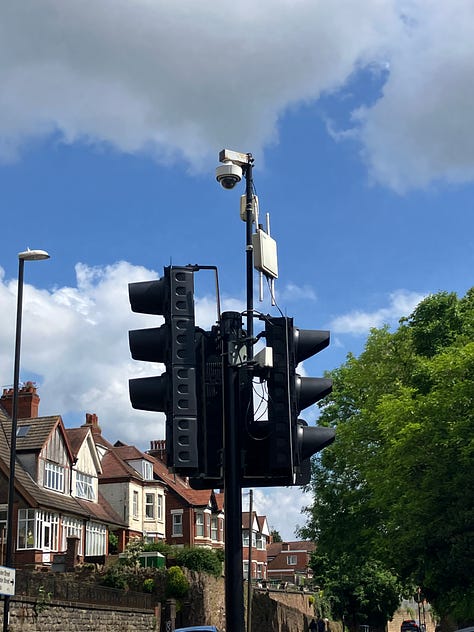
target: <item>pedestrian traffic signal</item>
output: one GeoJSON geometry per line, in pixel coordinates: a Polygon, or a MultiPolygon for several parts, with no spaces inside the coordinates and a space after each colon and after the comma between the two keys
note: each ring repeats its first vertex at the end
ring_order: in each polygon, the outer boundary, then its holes
{"type": "Polygon", "coordinates": [[[275,478],[288,481],[280,484],[304,484],[308,477],[310,457],[331,443],[335,434],[333,429],[320,427],[309,427],[305,421],[299,419],[300,412],[320,400],[332,391],[332,381],[326,378],[302,377],[297,372],[298,364],[323,350],[329,344],[330,336],[329,331],[313,330],[304,330],[294,327],[292,318],[282,317],[265,317],[265,334],[267,345],[272,348],[273,366],[269,370],[268,381],[268,413],[270,448],[270,471],[275,478]]]}
{"type": "Polygon", "coordinates": [[[164,275],[161,279],[129,284],[129,296],[132,311],[145,314],[162,315],[165,321],[160,327],[129,331],[129,341],[132,358],[138,360],[165,363],[166,372],[160,376],[130,379],[129,383],[130,399],[133,407],[142,410],[164,412],[166,416],[166,442],[168,467],[178,473],[186,475],[196,471],[198,467],[197,432],[198,419],[196,393],[195,319],[194,314],[194,288],[193,269],[189,267],[168,266],[164,268],[164,275]]]}

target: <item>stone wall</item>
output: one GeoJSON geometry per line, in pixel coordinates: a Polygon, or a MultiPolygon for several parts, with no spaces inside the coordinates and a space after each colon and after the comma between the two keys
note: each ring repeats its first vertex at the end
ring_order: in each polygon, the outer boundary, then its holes
{"type": "MultiPolygon", "coordinates": [[[[34,573],[29,575],[18,579],[18,595],[11,599],[10,612],[11,632],[108,632],[150,632],[169,629],[174,613],[168,602],[164,602],[162,617],[158,595],[146,595],[151,607],[145,607],[138,601],[130,600],[125,606],[125,599],[133,594],[111,589],[108,598],[117,600],[101,603],[101,594],[104,588],[95,586],[84,577],[79,577],[66,573],[34,573]],[[74,603],[79,597],[80,603],[74,603]]],[[[313,612],[308,594],[298,592],[255,590],[253,594],[252,627],[253,632],[307,632],[313,612]]],[[[176,627],[201,624],[215,625],[219,630],[225,631],[225,590],[224,579],[185,570],[191,586],[188,598],[177,604],[175,623],[176,627]]],[[[244,600],[248,596],[244,586],[244,600]]]]}
{"type": "Polygon", "coordinates": [[[11,599],[10,606],[10,632],[66,632],[118,632],[151,632],[160,630],[157,622],[160,618],[159,608],[154,612],[145,612],[125,610],[104,606],[100,607],[86,606],[56,602],[52,600],[47,604],[41,604],[24,597],[11,599]]]}

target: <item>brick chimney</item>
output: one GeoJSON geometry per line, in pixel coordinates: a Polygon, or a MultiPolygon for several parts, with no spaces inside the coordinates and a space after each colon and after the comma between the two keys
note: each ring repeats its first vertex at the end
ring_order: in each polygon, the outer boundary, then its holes
{"type": "MultiPolygon", "coordinates": [[[[29,381],[18,389],[18,419],[38,418],[38,416],[40,397],[38,396],[36,387],[34,383],[29,381]]],[[[13,400],[13,388],[8,388],[3,390],[3,394],[0,398],[0,403],[10,417],[12,416],[13,400]]]]}
{"type": "Polygon", "coordinates": [[[90,428],[93,435],[101,435],[101,427],[99,426],[97,414],[93,413],[86,413],[86,421],[84,425],[81,427],[88,427],[90,428]]]}
{"type": "Polygon", "coordinates": [[[162,462],[166,465],[167,463],[166,444],[166,440],[154,440],[150,442],[150,449],[148,453],[162,462]]]}

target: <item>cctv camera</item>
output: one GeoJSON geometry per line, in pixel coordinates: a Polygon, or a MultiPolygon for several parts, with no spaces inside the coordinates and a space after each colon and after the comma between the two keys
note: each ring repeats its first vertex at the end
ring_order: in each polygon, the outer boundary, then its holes
{"type": "Polygon", "coordinates": [[[242,168],[230,161],[224,161],[224,163],[216,168],[216,177],[217,181],[221,184],[223,188],[228,189],[232,189],[237,183],[241,181],[242,177],[242,168]]]}

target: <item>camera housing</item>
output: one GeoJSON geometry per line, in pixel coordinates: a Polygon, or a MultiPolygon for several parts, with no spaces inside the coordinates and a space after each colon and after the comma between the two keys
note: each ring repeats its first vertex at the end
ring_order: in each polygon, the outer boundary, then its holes
{"type": "Polygon", "coordinates": [[[237,183],[241,181],[242,177],[242,168],[230,160],[225,160],[222,165],[219,165],[216,169],[216,180],[220,183],[223,188],[228,190],[234,188],[237,183]]]}

